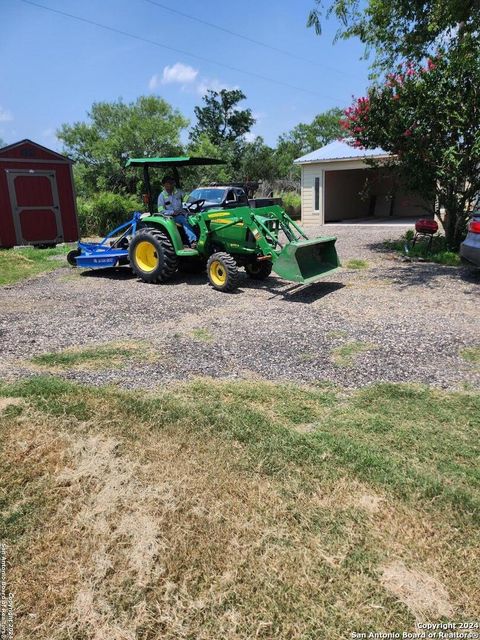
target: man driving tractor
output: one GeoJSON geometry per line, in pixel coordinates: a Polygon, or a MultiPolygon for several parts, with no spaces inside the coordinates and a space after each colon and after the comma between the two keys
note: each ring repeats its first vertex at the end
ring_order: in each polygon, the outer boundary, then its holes
{"type": "Polygon", "coordinates": [[[195,233],[187,218],[186,213],[183,207],[183,192],[175,187],[175,179],[171,176],[165,176],[162,182],[164,189],[160,194],[158,198],[158,212],[168,216],[174,216],[175,222],[181,225],[186,235],[191,248],[196,248],[197,238],[195,233]]]}

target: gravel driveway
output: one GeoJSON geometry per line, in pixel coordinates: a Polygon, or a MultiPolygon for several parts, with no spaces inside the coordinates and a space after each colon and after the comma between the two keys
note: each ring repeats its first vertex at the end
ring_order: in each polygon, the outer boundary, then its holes
{"type": "Polygon", "coordinates": [[[62,376],[95,384],[116,383],[129,387],[153,387],[160,383],[203,375],[227,378],[258,378],[306,382],[329,381],[353,388],[377,381],[417,381],[447,388],[459,388],[466,384],[479,388],[480,369],[462,357],[462,350],[479,344],[480,272],[422,263],[404,263],[382,249],[382,240],[402,234],[404,227],[330,226],[325,232],[338,235],[337,251],[345,264],[351,257],[367,260],[370,268],[362,270],[343,269],[320,282],[303,288],[273,276],[260,284],[245,277],[237,294],[223,294],[211,289],[204,276],[179,276],[167,285],[153,286],[137,281],[127,269],[111,272],[77,272],[67,267],[16,285],[0,288],[0,337],[1,343],[0,376],[9,379],[38,372],[29,361],[36,354],[121,341],[144,341],[152,357],[138,358],[126,365],[102,369],[75,368],[59,372],[62,376]]]}

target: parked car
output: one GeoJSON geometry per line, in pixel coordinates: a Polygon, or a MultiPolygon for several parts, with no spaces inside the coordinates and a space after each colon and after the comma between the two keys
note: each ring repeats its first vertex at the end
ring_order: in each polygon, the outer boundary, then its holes
{"type": "Polygon", "coordinates": [[[480,209],[476,209],[472,215],[472,220],[470,221],[467,235],[460,247],[460,254],[462,259],[480,268],[480,209]]]}
{"type": "Polygon", "coordinates": [[[215,184],[207,186],[198,187],[191,192],[188,198],[189,203],[201,200],[205,202],[200,206],[202,211],[213,209],[222,208],[220,209],[248,206],[255,208],[265,207],[275,205],[282,206],[282,198],[267,197],[253,198],[254,189],[258,187],[258,183],[248,182],[241,186],[240,184],[220,185],[215,184]]]}
{"type": "Polygon", "coordinates": [[[216,208],[233,208],[241,206],[248,206],[249,202],[245,190],[239,187],[227,186],[207,186],[195,189],[189,194],[188,202],[193,202],[203,200],[202,210],[206,210],[216,208]]]}

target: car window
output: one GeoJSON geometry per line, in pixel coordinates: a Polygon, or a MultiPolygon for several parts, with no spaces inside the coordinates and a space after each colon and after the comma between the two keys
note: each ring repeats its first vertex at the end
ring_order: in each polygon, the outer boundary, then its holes
{"type": "Polygon", "coordinates": [[[234,190],[229,190],[227,193],[226,199],[227,203],[229,201],[234,201],[236,200],[234,190]]]}
{"type": "Polygon", "coordinates": [[[200,188],[192,191],[189,196],[188,202],[192,202],[196,200],[204,200],[208,203],[220,204],[222,202],[225,191],[224,189],[208,188],[200,188]]]}
{"type": "Polygon", "coordinates": [[[236,192],[238,201],[241,203],[248,203],[248,201],[247,197],[245,193],[242,189],[237,189],[236,192]]]}

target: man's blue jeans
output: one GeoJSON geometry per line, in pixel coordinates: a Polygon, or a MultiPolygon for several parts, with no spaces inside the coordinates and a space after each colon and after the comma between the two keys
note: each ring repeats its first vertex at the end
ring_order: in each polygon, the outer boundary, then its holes
{"type": "Polygon", "coordinates": [[[186,215],[182,214],[178,214],[173,216],[176,223],[181,224],[184,230],[188,240],[189,244],[191,244],[197,240],[196,235],[192,227],[188,221],[186,215]]]}

